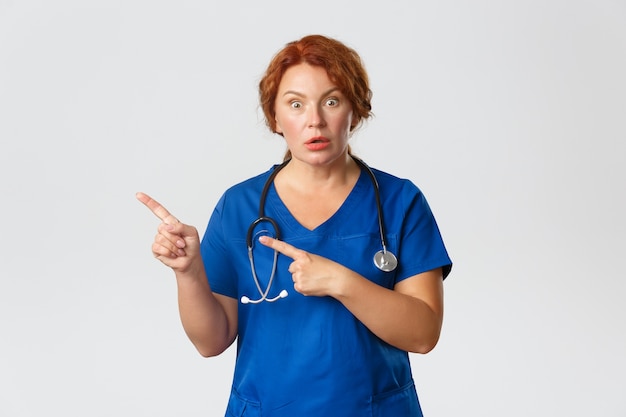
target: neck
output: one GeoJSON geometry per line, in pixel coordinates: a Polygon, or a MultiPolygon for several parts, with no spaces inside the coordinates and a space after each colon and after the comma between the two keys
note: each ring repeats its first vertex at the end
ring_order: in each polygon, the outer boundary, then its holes
{"type": "Polygon", "coordinates": [[[296,159],[291,159],[284,168],[277,176],[276,180],[284,185],[302,189],[314,189],[338,187],[344,186],[348,184],[352,185],[358,177],[360,173],[360,167],[348,153],[344,156],[336,159],[329,164],[323,165],[312,165],[296,159]]]}

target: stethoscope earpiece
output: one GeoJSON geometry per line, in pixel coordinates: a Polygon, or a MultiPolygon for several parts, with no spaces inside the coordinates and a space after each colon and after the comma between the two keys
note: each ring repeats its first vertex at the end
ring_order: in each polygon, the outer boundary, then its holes
{"type": "MultiPolygon", "coordinates": [[[[263,293],[261,298],[256,300],[252,300],[248,297],[244,295],[245,296],[242,296],[240,300],[242,304],[257,304],[263,301],[273,302],[281,298],[284,298],[288,296],[288,294],[287,290],[283,289],[279,294],[279,295],[273,298],[267,298],[267,294],[263,293]]],[[[269,291],[269,287],[268,285],[268,289],[269,291]]]]}

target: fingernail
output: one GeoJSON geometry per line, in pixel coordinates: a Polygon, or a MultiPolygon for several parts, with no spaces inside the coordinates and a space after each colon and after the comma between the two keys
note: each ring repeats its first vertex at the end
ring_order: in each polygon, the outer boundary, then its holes
{"type": "Polygon", "coordinates": [[[165,226],[166,230],[171,231],[175,230],[174,229],[174,226],[170,224],[166,224],[165,226]]]}
{"type": "Polygon", "coordinates": [[[177,249],[179,250],[177,252],[179,256],[185,256],[185,252],[181,249],[177,249]]]}

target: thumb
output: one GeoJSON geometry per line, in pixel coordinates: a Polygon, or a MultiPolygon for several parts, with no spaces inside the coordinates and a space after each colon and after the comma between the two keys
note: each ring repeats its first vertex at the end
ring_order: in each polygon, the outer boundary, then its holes
{"type": "Polygon", "coordinates": [[[199,246],[199,237],[197,229],[193,226],[182,223],[176,219],[176,222],[171,224],[163,223],[163,227],[171,234],[176,235],[182,238],[185,246],[199,246]]]}

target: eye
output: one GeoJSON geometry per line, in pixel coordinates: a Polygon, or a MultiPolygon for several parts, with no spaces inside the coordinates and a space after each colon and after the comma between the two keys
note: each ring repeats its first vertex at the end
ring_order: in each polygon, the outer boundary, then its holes
{"type": "Polygon", "coordinates": [[[302,107],[302,103],[298,101],[292,101],[290,104],[291,108],[296,109],[298,109],[302,107]]]}
{"type": "Polygon", "coordinates": [[[326,100],[326,105],[332,107],[337,106],[339,104],[339,100],[335,98],[330,98],[326,100]]]}

